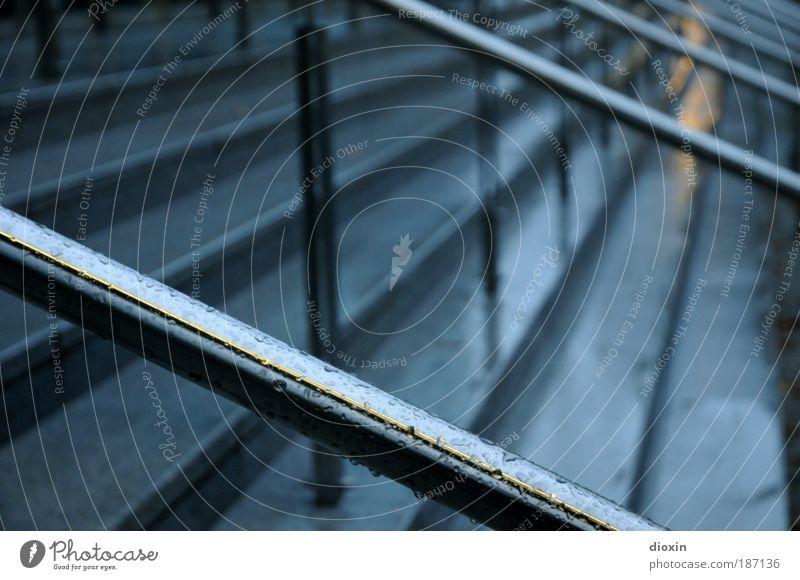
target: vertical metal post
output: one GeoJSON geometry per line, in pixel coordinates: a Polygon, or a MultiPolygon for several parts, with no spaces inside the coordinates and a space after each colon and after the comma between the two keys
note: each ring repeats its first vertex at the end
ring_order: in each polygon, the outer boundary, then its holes
{"type": "MultiPolygon", "coordinates": [[[[487,324],[487,342],[488,352],[493,353],[499,344],[498,322],[492,314],[496,306],[499,279],[498,270],[498,220],[497,177],[490,163],[497,168],[498,160],[494,126],[498,121],[496,97],[489,95],[482,91],[477,91],[477,146],[478,152],[486,161],[479,159],[478,191],[484,203],[486,218],[482,223],[482,244],[486,263],[485,280],[488,319],[487,324]]],[[[476,60],[476,68],[477,78],[493,84],[496,76],[493,67],[487,65],[487,61],[479,56],[476,60]]],[[[481,0],[475,0],[473,4],[475,14],[485,9],[488,17],[489,3],[481,0]]],[[[488,362],[493,363],[497,357],[493,356],[488,362]]]]}
{"type": "Polygon", "coordinates": [[[249,44],[249,32],[250,28],[249,24],[250,16],[248,10],[248,5],[246,2],[242,2],[236,18],[236,34],[237,46],[241,49],[246,48],[249,44]]]}
{"type": "MultiPolygon", "coordinates": [[[[570,120],[570,108],[565,100],[561,108],[562,120],[560,124],[561,141],[567,163],[558,168],[559,174],[559,190],[561,219],[560,228],[560,252],[566,252],[569,246],[570,235],[568,210],[569,206],[569,184],[570,176],[568,170],[570,150],[569,144],[570,120]]],[[[560,31],[559,46],[560,53],[559,60],[561,65],[566,68],[570,68],[568,53],[569,39],[565,29],[560,31]]],[[[556,161],[559,162],[559,157],[556,153],[556,161]]]]}
{"type": "MultiPolygon", "coordinates": [[[[334,264],[335,258],[333,206],[328,203],[332,189],[330,169],[312,182],[305,194],[305,226],[306,230],[309,309],[316,308],[321,320],[332,335],[337,335],[336,296],[334,264]]],[[[325,160],[330,151],[326,109],[327,80],[323,59],[324,33],[309,23],[299,27],[297,37],[300,121],[302,176],[312,175],[312,170],[325,160]]],[[[315,502],[320,505],[335,505],[343,493],[341,486],[342,459],[334,456],[325,448],[317,446],[313,457],[315,492],[315,502]]],[[[311,353],[318,358],[332,362],[332,358],[317,337],[313,319],[309,316],[308,320],[311,353]]]]}
{"type": "Polygon", "coordinates": [[[39,70],[41,75],[46,78],[52,78],[57,77],[59,73],[58,66],[58,37],[55,25],[55,14],[51,4],[51,0],[39,0],[34,7],[37,26],[37,32],[38,42],[40,49],[40,65],[39,70]]]}
{"type": "Polygon", "coordinates": [[[351,0],[347,2],[347,17],[350,22],[350,26],[357,27],[360,23],[359,19],[360,11],[360,2],[356,0],[351,0]]]}
{"type": "MultiPolygon", "coordinates": [[[[611,166],[606,162],[610,160],[610,115],[605,111],[599,110],[598,114],[600,137],[600,141],[603,153],[602,162],[605,164],[604,171],[611,166]]],[[[601,43],[606,44],[610,42],[611,36],[609,33],[609,25],[604,22],[600,22],[600,39],[601,43]]],[[[599,70],[598,84],[604,85],[608,76],[605,64],[601,59],[597,59],[599,70]]]]}
{"type": "Polygon", "coordinates": [[[211,19],[216,18],[221,12],[219,0],[208,0],[208,17],[211,19]]]}

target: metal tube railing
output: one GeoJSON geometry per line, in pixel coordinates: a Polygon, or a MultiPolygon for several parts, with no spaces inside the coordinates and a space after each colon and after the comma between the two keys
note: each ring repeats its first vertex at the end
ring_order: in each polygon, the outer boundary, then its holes
{"type": "Polygon", "coordinates": [[[402,15],[405,20],[416,21],[429,30],[497,62],[514,71],[528,74],[564,98],[570,98],[610,114],[615,120],[651,134],[657,139],[678,147],[690,147],[692,153],[736,172],[752,172],[753,180],[800,201],[800,174],[759,156],[752,157],[752,164],[746,163],[751,159],[743,149],[705,133],[692,130],[670,116],[609,88],[603,87],[528,50],[478,27],[445,15],[429,4],[416,0],[366,0],[373,4],[402,15]]]}
{"type": "Polygon", "coordinates": [[[102,337],[253,410],[266,419],[281,422],[334,451],[414,490],[421,497],[433,490],[445,490],[431,498],[495,529],[514,529],[522,526],[553,530],[656,530],[660,527],[583,488],[425,412],[149,278],[104,257],[3,207],[0,212],[0,285],[40,306],[56,305],[58,315],[70,319],[102,337]]]}
{"type": "Polygon", "coordinates": [[[778,31],[777,22],[780,21],[782,26],[781,35],[781,42],[792,44],[796,47],[800,46],[800,24],[797,20],[796,7],[791,9],[788,13],[779,14],[776,10],[778,4],[770,0],[770,8],[766,11],[762,0],[751,0],[744,2],[733,2],[729,0],[700,1],[694,0],[698,3],[712,11],[719,16],[738,24],[745,22],[753,32],[764,35],[773,35],[778,31]],[[736,10],[734,4],[738,5],[736,10]]]}
{"type": "Polygon", "coordinates": [[[687,3],[681,0],[648,0],[653,6],[677,15],[684,16],[703,23],[713,34],[724,38],[742,47],[753,48],[760,55],[765,55],[786,66],[796,69],[800,66],[800,54],[789,47],[773,40],[756,34],[751,34],[745,38],[739,25],[725,20],[709,12],[701,11],[695,5],[687,3]]]}
{"type": "Polygon", "coordinates": [[[800,105],[800,89],[763,71],[745,64],[707,48],[684,42],[673,33],[624,10],[595,0],[567,0],[567,4],[574,6],[596,18],[615,26],[642,39],[650,41],[664,48],[689,57],[696,63],[702,64],[725,75],[735,81],[739,81],[759,90],[768,92],[770,96],[780,99],[796,107],[800,105]]]}

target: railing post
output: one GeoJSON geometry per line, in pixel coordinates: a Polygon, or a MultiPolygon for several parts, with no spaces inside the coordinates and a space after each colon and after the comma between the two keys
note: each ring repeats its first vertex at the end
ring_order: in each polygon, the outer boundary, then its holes
{"type": "Polygon", "coordinates": [[[41,0],[34,6],[37,29],[38,42],[40,49],[40,74],[45,78],[52,78],[57,77],[59,73],[58,66],[58,34],[55,25],[55,19],[54,10],[50,0],[41,0]]]}
{"type": "MultiPolygon", "coordinates": [[[[569,137],[571,122],[570,108],[565,99],[560,108],[563,120],[560,124],[561,140],[561,145],[563,149],[563,157],[568,161],[557,168],[559,175],[560,223],[560,252],[566,252],[569,246],[569,220],[568,211],[569,205],[570,175],[568,170],[570,155],[569,137]]],[[[568,56],[569,46],[569,39],[565,28],[560,34],[559,41],[559,63],[566,68],[571,68],[568,56]]],[[[561,157],[556,153],[556,162],[561,157]]]]}
{"type": "Polygon", "coordinates": [[[250,17],[248,11],[248,4],[245,2],[241,2],[240,7],[237,13],[236,24],[236,39],[238,48],[242,49],[247,47],[249,44],[249,31],[250,27],[249,25],[250,17]]]}
{"type": "MultiPolygon", "coordinates": [[[[329,203],[331,191],[331,175],[329,169],[312,182],[305,194],[305,234],[307,246],[308,306],[315,309],[333,337],[337,334],[335,273],[333,268],[336,262],[335,257],[333,206],[329,203]]],[[[317,30],[310,17],[309,22],[299,27],[297,37],[300,121],[301,159],[301,179],[305,179],[326,157],[329,151],[326,106],[327,81],[323,55],[324,31],[317,30]]],[[[343,491],[340,486],[342,461],[323,447],[316,445],[313,459],[316,502],[321,505],[332,505],[338,503],[343,491]]],[[[330,363],[334,363],[316,334],[314,319],[308,316],[310,349],[313,355],[330,363]]]]}
{"type": "MultiPolygon", "coordinates": [[[[495,134],[495,127],[498,119],[496,98],[481,91],[477,91],[477,148],[481,159],[479,159],[478,191],[484,204],[486,218],[482,223],[481,237],[486,266],[485,273],[485,282],[487,306],[487,345],[489,353],[494,353],[499,343],[498,322],[492,314],[497,306],[497,292],[499,280],[498,267],[498,187],[496,172],[492,166],[498,167],[498,159],[495,134]]],[[[479,56],[476,60],[476,68],[477,78],[493,84],[496,77],[492,67],[486,66],[486,61],[479,56]]],[[[475,0],[472,7],[476,13],[485,10],[487,16],[491,16],[489,2],[481,0],[475,0]]],[[[493,355],[487,362],[491,365],[497,357],[493,355]]]]}

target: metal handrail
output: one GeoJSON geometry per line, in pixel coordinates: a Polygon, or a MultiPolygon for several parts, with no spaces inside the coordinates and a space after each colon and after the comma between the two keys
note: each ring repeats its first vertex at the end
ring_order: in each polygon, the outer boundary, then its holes
{"type": "Polygon", "coordinates": [[[260,416],[281,422],[342,455],[429,497],[495,529],[502,529],[649,530],[661,529],[654,523],[548,471],[456,427],[250,327],[206,305],[138,273],[5,208],[0,208],[0,286],[44,307],[57,295],[57,313],[161,366],[257,412],[260,416]]]}

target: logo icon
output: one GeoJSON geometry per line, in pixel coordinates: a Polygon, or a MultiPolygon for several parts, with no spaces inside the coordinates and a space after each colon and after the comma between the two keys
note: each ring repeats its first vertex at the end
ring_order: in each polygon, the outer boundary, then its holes
{"type": "Polygon", "coordinates": [[[22,565],[27,568],[33,568],[40,564],[45,555],[45,547],[43,543],[37,540],[30,540],[23,544],[20,550],[20,560],[22,565]]]}
{"type": "Polygon", "coordinates": [[[400,243],[394,246],[393,249],[395,256],[392,257],[392,263],[390,283],[389,287],[390,293],[399,279],[399,278],[402,273],[402,269],[409,261],[413,254],[413,251],[410,246],[413,241],[410,238],[410,234],[400,237],[400,243]]]}

